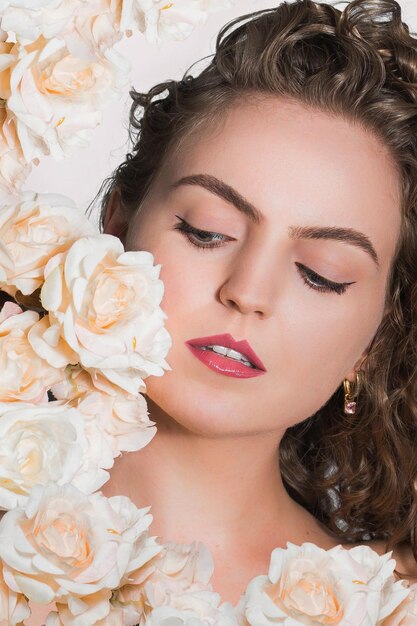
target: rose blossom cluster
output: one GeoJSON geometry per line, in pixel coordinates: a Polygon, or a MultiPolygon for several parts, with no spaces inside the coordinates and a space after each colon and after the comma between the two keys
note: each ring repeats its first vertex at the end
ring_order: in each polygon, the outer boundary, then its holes
{"type": "Polygon", "coordinates": [[[252,626],[317,626],[327,624],[345,626],[411,626],[417,623],[417,584],[409,585],[405,580],[396,580],[393,573],[396,564],[391,552],[380,555],[368,546],[364,545],[347,549],[339,545],[327,551],[309,542],[298,546],[287,542],[287,549],[277,548],[272,551],[268,574],[255,577],[249,583],[241,604],[241,617],[246,624],[252,626]]]}
{"type": "Polygon", "coordinates": [[[62,484],[70,482],[86,493],[91,493],[104,484],[109,476],[107,471],[121,451],[141,450],[156,433],[155,424],[149,419],[145,399],[141,392],[147,390],[144,380],[148,375],[160,376],[171,367],[164,359],[171,345],[171,338],[164,326],[166,315],[160,307],[163,294],[163,283],[159,278],[160,266],[154,265],[152,254],[144,251],[125,252],[119,239],[109,235],[98,234],[86,217],[63,196],[26,192],[19,204],[0,208],[0,289],[4,302],[0,310],[0,359],[2,374],[0,381],[0,508],[5,510],[25,505],[31,485],[52,481],[62,484]]]}
{"type": "Polygon", "coordinates": [[[155,423],[148,418],[144,380],[148,375],[160,376],[170,368],[165,359],[172,340],[164,325],[166,315],[160,307],[164,285],[159,278],[160,266],[154,265],[152,254],[143,251],[125,252],[118,238],[97,233],[86,217],[64,196],[26,192],[18,204],[0,207],[0,501],[0,557],[2,561],[0,624],[20,624],[30,611],[27,601],[42,604],[57,602],[59,620],[72,624],[83,615],[83,624],[93,624],[109,615],[111,594],[132,572],[143,566],[162,549],[147,533],[152,518],[147,509],[137,509],[127,497],[105,498],[98,490],[109,478],[109,470],[122,451],[136,451],[148,444],[156,433],[155,423]]]}
{"type": "Polygon", "coordinates": [[[0,192],[11,194],[21,189],[33,163],[37,164],[45,154],[59,160],[74,153],[76,149],[88,145],[92,132],[102,121],[102,109],[111,98],[118,97],[127,88],[131,67],[129,61],[114,48],[124,35],[142,32],[150,43],[172,40],[180,40],[189,36],[196,25],[204,22],[209,13],[231,6],[235,0],[177,0],[173,3],[162,0],[57,0],[0,0],[0,192]]]}

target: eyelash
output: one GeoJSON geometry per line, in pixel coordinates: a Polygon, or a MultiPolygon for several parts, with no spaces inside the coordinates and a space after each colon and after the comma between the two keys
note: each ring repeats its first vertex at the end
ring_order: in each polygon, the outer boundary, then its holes
{"type": "MultiPolygon", "coordinates": [[[[230,238],[219,233],[198,229],[192,226],[182,218],[176,215],[180,221],[174,225],[174,229],[183,233],[190,244],[202,250],[209,250],[221,246],[224,241],[230,238]],[[221,237],[222,239],[209,245],[205,245],[197,242],[190,237],[201,236],[221,237]]],[[[319,275],[309,268],[300,263],[296,262],[295,264],[299,269],[303,280],[306,285],[315,291],[336,293],[339,295],[343,294],[351,283],[339,283],[331,281],[319,275]]]]}

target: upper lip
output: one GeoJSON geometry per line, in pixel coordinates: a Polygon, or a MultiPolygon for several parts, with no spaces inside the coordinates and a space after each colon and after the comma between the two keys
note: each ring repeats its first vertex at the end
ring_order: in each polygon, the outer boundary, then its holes
{"type": "Polygon", "coordinates": [[[187,343],[194,346],[199,347],[210,345],[220,345],[238,351],[249,361],[256,367],[261,370],[266,371],[265,367],[260,359],[252,349],[247,340],[236,341],[230,334],[219,334],[221,335],[216,335],[191,339],[186,342],[187,343]]]}

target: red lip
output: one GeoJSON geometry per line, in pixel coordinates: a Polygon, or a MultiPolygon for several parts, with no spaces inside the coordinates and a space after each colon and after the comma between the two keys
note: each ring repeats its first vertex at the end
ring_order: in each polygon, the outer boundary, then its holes
{"type": "Polygon", "coordinates": [[[262,362],[250,346],[246,340],[237,341],[229,334],[219,334],[221,335],[216,335],[192,339],[185,342],[191,346],[199,347],[204,346],[217,344],[233,349],[240,352],[259,370],[266,371],[266,369],[262,362]]]}

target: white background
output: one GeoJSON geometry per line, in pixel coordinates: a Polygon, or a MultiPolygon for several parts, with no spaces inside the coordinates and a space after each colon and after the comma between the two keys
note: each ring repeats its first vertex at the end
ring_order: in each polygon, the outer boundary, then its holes
{"type": "MultiPolygon", "coordinates": [[[[44,157],[39,165],[33,169],[26,182],[24,189],[30,189],[40,192],[51,192],[64,194],[72,198],[80,209],[85,210],[94,197],[101,183],[124,158],[129,148],[127,132],[130,103],[130,97],[126,88],[126,93],[117,101],[110,103],[103,112],[103,123],[94,130],[91,144],[59,163],[48,157],[44,157]]],[[[179,80],[191,64],[205,56],[214,52],[216,36],[221,26],[233,18],[256,10],[277,6],[280,2],[268,0],[237,0],[234,8],[211,14],[204,25],[197,26],[191,36],[183,41],[164,42],[157,45],[148,44],[144,36],[140,34],[122,40],[116,47],[133,64],[130,85],[139,91],[147,91],[151,86],[168,79],[179,80]]],[[[399,0],[402,11],[402,20],[409,25],[411,31],[417,31],[417,0],[399,0]]],[[[200,71],[198,63],[191,73],[195,74],[200,71]]],[[[345,4],[339,3],[335,6],[342,10],[345,4]]],[[[210,60],[203,61],[204,67],[210,60]]]]}

